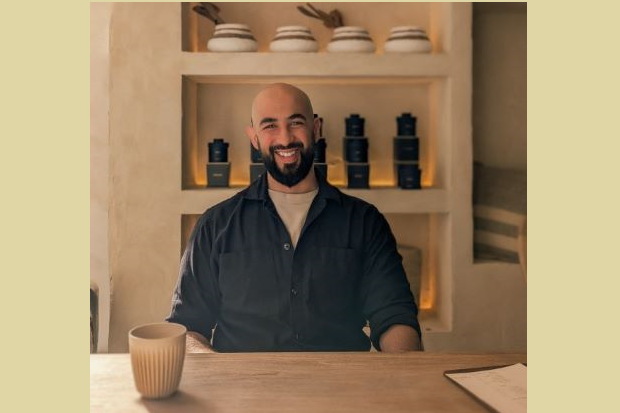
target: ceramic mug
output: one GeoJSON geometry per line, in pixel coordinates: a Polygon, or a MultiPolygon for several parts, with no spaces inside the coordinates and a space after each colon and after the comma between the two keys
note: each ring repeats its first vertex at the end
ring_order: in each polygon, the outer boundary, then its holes
{"type": "Polygon", "coordinates": [[[129,348],[135,385],[139,393],[146,398],[163,398],[171,395],[178,389],[182,373],[185,355],[186,333],[186,326],[174,323],[162,322],[142,325],[134,328],[129,332],[129,348]]]}

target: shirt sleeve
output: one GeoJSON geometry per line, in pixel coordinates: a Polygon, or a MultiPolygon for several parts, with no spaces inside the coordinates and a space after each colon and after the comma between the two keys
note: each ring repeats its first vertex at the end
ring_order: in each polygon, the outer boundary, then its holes
{"type": "Polygon", "coordinates": [[[421,339],[421,329],[417,318],[418,310],[402,264],[402,258],[397,250],[396,242],[388,223],[384,217],[375,207],[371,207],[365,223],[365,248],[363,272],[360,288],[361,302],[364,313],[370,324],[371,340],[376,349],[380,350],[379,338],[391,326],[397,324],[408,325],[415,329],[421,339]]]}
{"type": "Polygon", "coordinates": [[[211,340],[211,332],[217,321],[219,310],[220,295],[217,279],[217,264],[212,258],[212,244],[208,222],[208,211],[199,219],[193,230],[181,260],[179,276],[173,295],[171,312],[166,321],[182,324],[190,331],[196,331],[211,340]]]}

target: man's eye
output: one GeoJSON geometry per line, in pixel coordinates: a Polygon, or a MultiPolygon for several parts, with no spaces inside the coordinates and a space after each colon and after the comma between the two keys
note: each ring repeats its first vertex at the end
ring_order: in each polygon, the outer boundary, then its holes
{"type": "Polygon", "coordinates": [[[273,129],[277,126],[273,124],[269,124],[267,125],[266,125],[262,128],[265,129],[273,129]]]}
{"type": "Polygon", "coordinates": [[[293,126],[302,126],[305,124],[301,121],[292,121],[291,124],[293,126]]]}

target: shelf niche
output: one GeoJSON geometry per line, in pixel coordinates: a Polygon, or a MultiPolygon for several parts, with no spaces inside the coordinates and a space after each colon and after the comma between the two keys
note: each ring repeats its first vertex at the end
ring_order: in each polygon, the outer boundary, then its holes
{"type": "Polygon", "coordinates": [[[417,118],[417,134],[420,139],[420,166],[423,171],[422,184],[423,188],[446,188],[447,157],[438,155],[448,153],[448,136],[441,120],[445,118],[446,80],[442,78],[396,77],[302,77],[198,76],[186,75],[182,77],[183,89],[183,120],[182,149],[183,155],[182,190],[203,189],[206,185],[207,144],[217,138],[221,138],[230,143],[228,151],[231,168],[230,186],[240,188],[249,185],[250,142],[244,130],[249,123],[252,98],[266,85],[277,82],[292,83],[306,92],[313,103],[314,111],[323,118],[323,134],[327,143],[328,180],[336,186],[345,186],[345,172],[343,156],[344,119],[354,112],[366,119],[365,134],[369,140],[370,187],[387,188],[396,187],[393,159],[393,138],[396,134],[396,117],[407,111],[417,118]]]}
{"type": "MultiPolygon", "coordinates": [[[[433,53],[441,53],[449,49],[447,30],[446,5],[441,3],[381,3],[371,9],[361,9],[357,3],[320,3],[317,7],[326,12],[337,8],[342,14],[346,25],[365,27],[378,48],[376,53],[383,54],[383,46],[389,35],[391,27],[416,25],[425,29],[433,45],[433,53]]],[[[248,24],[258,43],[258,52],[269,52],[269,44],[275,35],[277,26],[303,25],[309,28],[319,44],[319,53],[323,53],[332,36],[332,30],[325,27],[321,21],[304,16],[297,9],[295,3],[232,3],[217,3],[221,10],[219,14],[228,23],[248,24]]],[[[214,24],[191,9],[200,3],[182,3],[182,50],[189,52],[207,52],[206,46],[214,31],[214,24]]]]}

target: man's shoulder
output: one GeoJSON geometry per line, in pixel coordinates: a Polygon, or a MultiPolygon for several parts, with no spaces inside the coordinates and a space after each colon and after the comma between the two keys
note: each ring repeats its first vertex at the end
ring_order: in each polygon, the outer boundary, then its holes
{"type": "Polygon", "coordinates": [[[371,203],[363,199],[346,193],[335,187],[334,187],[339,193],[342,206],[346,209],[372,214],[379,213],[378,209],[371,203]]]}
{"type": "Polygon", "coordinates": [[[216,222],[223,218],[230,217],[239,207],[244,200],[247,192],[249,188],[245,188],[232,196],[206,209],[203,213],[200,220],[205,222],[212,220],[216,222]]]}

